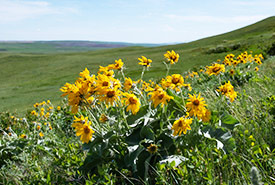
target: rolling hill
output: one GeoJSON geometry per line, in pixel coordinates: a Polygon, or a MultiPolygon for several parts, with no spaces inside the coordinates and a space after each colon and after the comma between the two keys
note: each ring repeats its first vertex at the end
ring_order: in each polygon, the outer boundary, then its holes
{"type": "Polygon", "coordinates": [[[17,53],[34,53],[39,54],[54,53],[76,52],[92,51],[96,50],[112,48],[119,48],[132,46],[136,46],[153,47],[159,46],[162,44],[137,44],[133,43],[117,42],[109,42],[89,41],[0,41],[0,52],[17,53]]]}
{"type": "Polygon", "coordinates": [[[49,99],[54,102],[59,102],[63,99],[60,96],[59,88],[67,82],[73,83],[78,73],[87,67],[91,72],[96,72],[99,65],[104,66],[114,62],[114,60],[121,58],[124,62],[127,69],[125,74],[137,80],[143,68],[137,65],[139,57],[143,55],[153,60],[152,66],[148,72],[144,75],[145,79],[155,78],[165,74],[165,67],[162,63],[163,59],[163,54],[168,50],[174,50],[181,55],[178,63],[172,67],[170,73],[181,73],[198,67],[202,65],[206,65],[218,59],[222,59],[227,53],[232,53],[237,54],[246,50],[252,51],[256,54],[265,52],[267,47],[275,42],[275,17],[270,17],[261,21],[243,28],[234,31],[219,35],[202,39],[188,43],[155,47],[132,46],[128,47],[84,52],[56,53],[41,54],[37,53],[19,53],[13,52],[9,53],[5,52],[0,53],[0,82],[1,86],[0,93],[0,111],[12,111],[22,112],[31,107],[33,103],[49,99]]]}

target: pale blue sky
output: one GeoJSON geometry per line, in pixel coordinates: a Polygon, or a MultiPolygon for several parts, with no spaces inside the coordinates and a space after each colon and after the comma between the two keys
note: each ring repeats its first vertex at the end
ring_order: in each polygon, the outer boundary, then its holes
{"type": "Polygon", "coordinates": [[[116,41],[142,43],[159,43],[186,42],[226,32],[251,24],[267,17],[275,15],[275,0],[196,0],[127,0],[0,0],[0,40],[81,40],[104,41],[116,41]]]}

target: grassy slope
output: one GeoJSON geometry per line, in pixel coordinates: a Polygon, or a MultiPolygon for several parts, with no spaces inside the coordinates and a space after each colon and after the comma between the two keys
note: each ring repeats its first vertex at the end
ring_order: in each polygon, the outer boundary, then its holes
{"type": "Polygon", "coordinates": [[[48,99],[56,102],[61,100],[59,89],[64,83],[68,82],[72,83],[80,71],[86,67],[93,72],[97,71],[99,65],[106,65],[112,63],[116,59],[120,58],[124,61],[127,68],[127,75],[137,79],[140,74],[142,68],[137,65],[137,58],[143,55],[153,60],[152,67],[149,72],[145,72],[145,78],[148,79],[154,77],[163,76],[165,72],[165,68],[162,62],[164,53],[168,50],[174,50],[180,54],[180,62],[172,67],[171,73],[181,73],[191,68],[210,63],[218,59],[222,59],[226,53],[207,54],[207,50],[221,44],[225,46],[236,43],[241,43],[243,46],[237,50],[231,52],[238,53],[247,49],[257,52],[261,52],[262,46],[269,44],[274,37],[275,27],[275,17],[271,17],[257,23],[235,31],[220,35],[199,40],[190,43],[166,46],[152,48],[136,47],[121,48],[104,50],[78,53],[54,54],[12,54],[4,53],[0,54],[0,82],[1,86],[0,93],[0,111],[8,110],[21,112],[29,108],[33,103],[48,99]]]}

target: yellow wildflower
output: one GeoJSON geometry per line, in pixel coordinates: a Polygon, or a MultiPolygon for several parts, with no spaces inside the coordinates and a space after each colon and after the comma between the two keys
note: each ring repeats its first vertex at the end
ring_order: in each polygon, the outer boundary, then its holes
{"type": "Polygon", "coordinates": [[[187,130],[191,130],[190,124],[191,124],[193,119],[191,118],[188,119],[187,116],[188,118],[188,114],[185,118],[182,117],[177,120],[173,123],[173,125],[171,129],[174,130],[173,134],[174,136],[178,135],[181,136],[182,131],[185,135],[187,131],[187,130]]]}
{"type": "Polygon", "coordinates": [[[103,91],[102,92],[102,96],[98,98],[100,99],[98,100],[105,101],[106,104],[110,104],[112,105],[118,100],[120,95],[121,95],[121,91],[116,88],[112,89],[106,89],[103,91]]]}
{"type": "Polygon", "coordinates": [[[107,121],[108,121],[108,117],[104,114],[101,114],[100,119],[99,117],[99,121],[103,123],[107,121]]]}
{"type": "Polygon", "coordinates": [[[237,94],[234,90],[234,88],[231,84],[229,80],[228,82],[223,85],[220,86],[219,89],[217,89],[218,92],[222,92],[221,93],[229,98],[230,98],[230,100],[232,103],[237,96],[237,94]]]}
{"type": "Polygon", "coordinates": [[[92,128],[90,127],[91,123],[92,122],[87,121],[83,124],[80,123],[76,125],[73,124],[72,127],[74,127],[76,132],[76,136],[80,136],[80,140],[84,143],[89,143],[89,142],[91,139],[94,132],[92,128]]]}
{"type": "Polygon", "coordinates": [[[187,111],[189,112],[190,116],[196,116],[200,119],[201,118],[205,115],[206,110],[205,106],[206,106],[204,99],[205,98],[200,97],[200,93],[197,98],[196,95],[193,95],[193,97],[190,93],[189,95],[189,99],[187,99],[188,103],[186,105],[187,111]]]}
{"type": "Polygon", "coordinates": [[[175,53],[175,51],[173,50],[171,51],[167,51],[164,55],[164,56],[170,63],[171,64],[177,63],[179,59],[179,54],[175,53]]]}
{"type": "Polygon", "coordinates": [[[124,100],[125,104],[127,107],[126,111],[132,110],[131,111],[133,115],[134,113],[134,115],[139,111],[140,107],[140,103],[139,99],[133,94],[126,93],[122,94],[126,97],[121,100],[124,100]]]}
{"type": "Polygon", "coordinates": [[[209,122],[211,118],[211,113],[208,109],[204,112],[206,113],[202,116],[202,121],[205,122],[209,122]]]}
{"type": "Polygon", "coordinates": [[[217,75],[222,72],[225,72],[225,66],[222,64],[214,64],[211,66],[206,66],[207,69],[206,72],[209,76],[213,75],[217,75]]]}
{"type": "Polygon", "coordinates": [[[147,151],[152,154],[156,153],[158,148],[157,145],[153,144],[149,144],[151,145],[147,147],[147,151]]]}
{"type": "Polygon", "coordinates": [[[123,83],[124,89],[125,91],[129,91],[132,87],[133,86],[133,82],[131,78],[127,78],[126,76],[125,80],[124,85],[123,83]]]}
{"type": "Polygon", "coordinates": [[[145,58],[147,57],[141,56],[142,57],[137,59],[140,61],[138,64],[146,67],[150,67],[150,63],[153,61],[150,59],[145,58]]]}
{"type": "Polygon", "coordinates": [[[151,95],[151,96],[150,100],[153,101],[154,107],[156,108],[160,103],[162,108],[163,107],[165,103],[166,105],[168,100],[169,101],[174,98],[173,97],[168,95],[161,87],[157,86],[154,91],[153,91],[147,94],[150,95],[151,95]]]}
{"type": "Polygon", "coordinates": [[[111,64],[107,67],[110,69],[115,69],[119,70],[122,69],[124,63],[123,63],[121,59],[117,60],[115,60],[115,64],[111,64]]]}
{"type": "Polygon", "coordinates": [[[41,131],[39,134],[40,137],[43,137],[44,135],[41,131]]]}
{"type": "Polygon", "coordinates": [[[26,138],[28,137],[24,134],[21,134],[20,137],[22,138],[26,138]]]}

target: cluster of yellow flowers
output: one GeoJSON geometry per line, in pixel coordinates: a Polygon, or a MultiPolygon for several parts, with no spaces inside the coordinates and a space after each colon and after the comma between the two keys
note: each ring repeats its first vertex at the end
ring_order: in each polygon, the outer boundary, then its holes
{"type": "Polygon", "coordinates": [[[54,107],[52,105],[50,100],[47,100],[47,103],[44,101],[40,103],[36,103],[33,105],[36,109],[31,111],[31,115],[33,115],[37,117],[39,116],[44,119],[46,119],[50,117],[52,110],[53,112],[54,107]],[[40,109],[38,108],[41,107],[40,109]]]}
{"type": "Polygon", "coordinates": [[[225,66],[223,64],[219,64],[215,63],[210,66],[206,66],[206,74],[210,75],[209,76],[213,75],[217,75],[222,72],[225,72],[225,66]]]}
{"type": "MultiPolygon", "coordinates": [[[[167,93],[167,89],[173,90],[177,93],[182,93],[184,88],[190,91],[193,89],[190,84],[186,83],[182,75],[176,74],[168,75],[170,67],[165,63],[168,71],[166,77],[162,79],[158,84],[150,80],[147,82],[142,80],[144,71],[151,66],[152,60],[145,57],[146,56],[142,56],[136,60],[138,60],[138,64],[144,67],[140,80],[134,81],[129,77],[125,77],[123,72],[124,64],[121,59],[115,61],[115,63],[105,66],[99,66],[99,69],[96,75],[91,75],[89,70],[87,68],[82,72],[80,72],[79,77],[73,84],[67,83],[60,89],[63,93],[62,96],[68,96],[68,100],[72,113],[77,113],[81,109],[85,109],[94,108],[100,105],[107,108],[111,106],[123,108],[135,115],[139,112],[142,103],[141,100],[145,99],[145,104],[151,102],[155,109],[158,106],[164,107],[168,102],[175,98],[167,93]],[[121,81],[114,76],[117,74],[121,74],[123,81],[121,81]]],[[[185,106],[186,110],[186,115],[177,119],[173,124],[172,128],[174,136],[184,134],[191,129],[190,125],[194,118],[207,122],[211,119],[211,112],[207,109],[207,105],[200,93],[198,95],[194,94],[189,94],[189,98],[185,106]]],[[[262,54],[253,56],[245,52],[236,57],[232,54],[227,55],[222,63],[224,64],[219,64],[220,60],[213,64],[199,71],[200,72],[208,74],[209,76],[218,75],[225,72],[225,67],[228,66],[235,66],[234,67],[240,63],[253,62],[253,61],[260,65],[263,58],[262,54]]],[[[80,118],[76,117],[72,126],[75,127],[76,135],[81,137],[81,141],[87,143],[90,141],[95,132],[92,128],[91,123],[87,117],[80,116],[80,118]]],[[[233,102],[237,95],[229,80],[228,82],[218,88],[217,91],[226,96],[233,102]]],[[[164,56],[169,63],[174,64],[178,62],[179,58],[179,54],[172,50],[164,54],[164,56]]],[[[103,111],[98,121],[103,123],[109,120],[108,116],[103,111]]],[[[200,76],[198,72],[190,72],[185,78],[191,78],[196,76],[200,76]]],[[[147,148],[149,152],[154,153],[154,149],[158,149],[156,145],[151,145],[147,148]]],[[[229,74],[234,75],[235,71],[231,69],[229,74]]]]}
{"type": "Polygon", "coordinates": [[[249,55],[247,51],[243,52],[245,53],[242,53],[235,58],[237,59],[233,58],[236,56],[234,54],[230,54],[226,55],[224,60],[223,63],[224,64],[229,66],[234,65],[232,66],[236,66],[241,63],[245,63],[249,62],[252,63],[253,61],[259,65],[263,63],[260,61],[264,59],[262,54],[256,55],[255,54],[253,58],[252,51],[249,55]]]}
{"type": "Polygon", "coordinates": [[[232,103],[237,96],[237,94],[234,90],[234,88],[231,84],[229,80],[228,82],[223,85],[220,86],[218,90],[217,88],[217,91],[220,92],[227,97],[231,99],[230,100],[232,103]]]}
{"type": "MultiPolygon", "coordinates": [[[[148,92],[147,96],[150,96],[150,99],[155,108],[160,104],[162,108],[169,101],[174,98],[168,95],[165,89],[170,88],[179,91],[181,87],[186,87],[191,90],[190,84],[185,84],[182,76],[178,74],[171,75],[162,80],[162,87],[151,81],[147,82],[143,81],[142,77],[138,81],[134,81],[130,78],[124,76],[123,69],[124,64],[121,59],[115,61],[115,64],[111,64],[105,67],[100,66],[97,75],[91,75],[90,72],[87,68],[82,72],[80,72],[79,77],[74,84],[67,83],[60,89],[63,93],[62,96],[68,96],[68,102],[71,107],[72,113],[77,113],[81,108],[94,107],[101,103],[107,107],[112,106],[121,106],[126,107],[126,111],[136,115],[140,109],[141,103],[139,99],[142,95],[145,99],[144,92],[148,92]],[[115,70],[122,74],[124,79],[124,83],[115,78],[115,70]]],[[[81,141],[86,142],[91,139],[93,130],[89,131],[87,130],[91,129],[89,120],[82,121],[86,119],[78,118],[82,120],[75,119],[73,126],[76,129],[77,135],[81,136],[81,141]]],[[[174,51],[168,51],[164,56],[170,64],[178,63],[179,55],[174,51]]],[[[150,67],[152,60],[145,57],[146,56],[141,56],[138,60],[140,65],[146,68],[150,67]]],[[[104,122],[109,119],[105,114],[101,114],[99,121],[104,122]]]]}
{"type": "Polygon", "coordinates": [[[179,92],[182,87],[187,87],[191,92],[192,88],[190,84],[186,84],[184,83],[184,79],[182,75],[178,74],[174,74],[170,76],[168,76],[164,79],[161,80],[161,84],[164,89],[168,89],[167,88],[175,90],[178,92],[179,92]]]}

